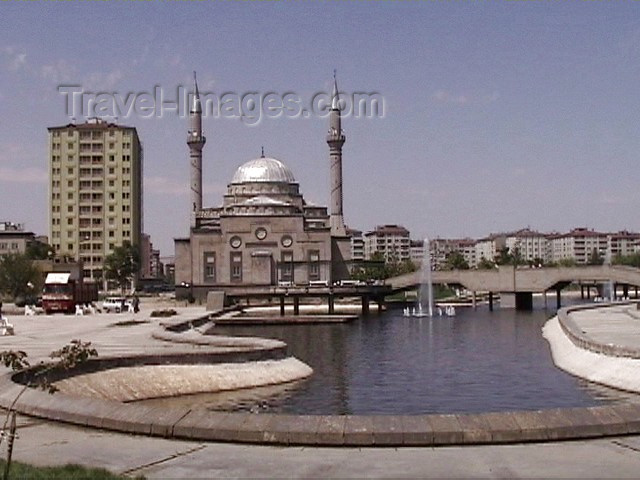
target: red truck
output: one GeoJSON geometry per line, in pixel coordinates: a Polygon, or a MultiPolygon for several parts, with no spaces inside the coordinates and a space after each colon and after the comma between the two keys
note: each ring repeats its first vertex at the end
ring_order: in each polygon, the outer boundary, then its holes
{"type": "Polygon", "coordinates": [[[84,282],[81,276],[76,279],[71,279],[71,273],[48,273],[45,282],[42,298],[42,305],[46,314],[58,312],[74,313],[76,305],[89,303],[98,300],[98,285],[93,282],[84,282]]]}

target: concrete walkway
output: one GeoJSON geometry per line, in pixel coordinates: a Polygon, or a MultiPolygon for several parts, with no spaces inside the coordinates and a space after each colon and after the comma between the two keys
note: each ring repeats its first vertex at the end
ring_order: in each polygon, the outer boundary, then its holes
{"type": "MultiPolygon", "coordinates": [[[[141,474],[151,478],[278,478],[282,477],[303,478],[329,477],[344,478],[366,477],[373,478],[610,478],[638,478],[640,470],[640,436],[609,437],[605,439],[504,445],[478,445],[425,448],[404,447],[400,448],[318,448],[238,445],[167,439],[116,433],[66,425],[24,417],[20,419],[21,426],[14,452],[14,459],[41,465],[65,464],[70,462],[106,468],[114,472],[133,475],[141,474]]],[[[31,357],[43,356],[74,338],[93,341],[101,354],[113,354],[139,352],[162,352],[185,347],[149,338],[149,323],[115,328],[113,317],[60,317],[51,318],[33,317],[13,317],[9,320],[16,325],[17,337],[0,337],[0,349],[13,348],[26,349],[31,357]]],[[[590,338],[594,343],[612,334],[599,326],[593,315],[602,313],[596,310],[574,319],[581,334],[594,333],[590,338]]],[[[637,320],[618,306],[608,312],[607,318],[616,317],[616,328],[620,337],[625,339],[624,348],[629,349],[629,336],[624,334],[624,328],[637,329],[637,320]]],[[[190,309],[181,313],[186,316],[196,312],[190,309]]],[[[121,314],[116,320],[125,320],[128,314],[121,314]]],[[[4,443],[0,452],[4,454],[4,443]]]]}
{"type": "MultiPolygon", "coordinates": [[[[573,442],[429,448],[318,448],[258,446],[184,441],[128,435],[80,428],[31,419],[22,419],[13,455],[16,460],[44,466],[72,463],[105,468],[115,473],[161,479],[212,478],[470,478],[516,479],[521,478],[581,478],[585,479],[620,478],[638,478],[640,470],[640,436],[573,442]]],[[[4,444],[0,451],[4,457],[4,444]]]]}
{"type": "Polygon", "coordinates": [[[561,310],[557,316],[548,322],[543,329],[543,334],[550,344],[554,363],[560,368],[572,374],[596,383],[619,389],[640,393],[640,314],[635,303],[627,303],[595,308],[570,308],[561,310]]]}

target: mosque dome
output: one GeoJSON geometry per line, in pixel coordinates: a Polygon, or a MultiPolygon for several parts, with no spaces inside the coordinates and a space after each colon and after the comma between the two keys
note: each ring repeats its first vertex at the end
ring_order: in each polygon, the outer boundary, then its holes
{"type": "Polygon", "coordinates": [[[292,172],[285,164],[275,158],[265,157],[261,157],[247,162],[239,167],[236,171],[230,183],[235,184],[253,182],[295,183],[296,182],[292,172]]]}

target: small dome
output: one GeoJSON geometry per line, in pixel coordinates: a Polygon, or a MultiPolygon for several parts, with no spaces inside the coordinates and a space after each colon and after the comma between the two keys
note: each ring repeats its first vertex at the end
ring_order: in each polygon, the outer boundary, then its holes
{"type": "Polygon", "coordinates": [[[266,182],[289,183],[295,183],[295,179],[290,169],[283,163],[275,158],[265,157],[261,157],[245,163],[237,169],[230,183],[235,184],[251,182],[266,182]]]}

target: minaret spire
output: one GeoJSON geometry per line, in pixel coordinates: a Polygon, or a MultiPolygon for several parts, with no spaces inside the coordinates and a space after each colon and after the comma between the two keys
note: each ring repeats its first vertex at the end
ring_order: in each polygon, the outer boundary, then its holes
{"type": "Polygon", "coordinates": [[[342,172],[342,147],[346,139],[341,127],[341,113],[339,103],[339,96],[337,84],[336,72],[334,69],[334,77],[330,115],[330,122],[329,129],[326,140],[329,146],[330,152],[330,181],[331,185],[330,206],[330,218],[331,234],[334,236],[346,236],[346,231],[343,214],[342,172]]]}
{"type": "Polygon", "coordinates": [[[203,134],[202,125],[202,109],[195,70],[193,73],[194,84],[194,88],[189,116],[189,127],[187,142],[190,153],[191,175],[191,226],[195,228],[197,214],[202,208],[202,152],[206,139],[203,134]]]}

